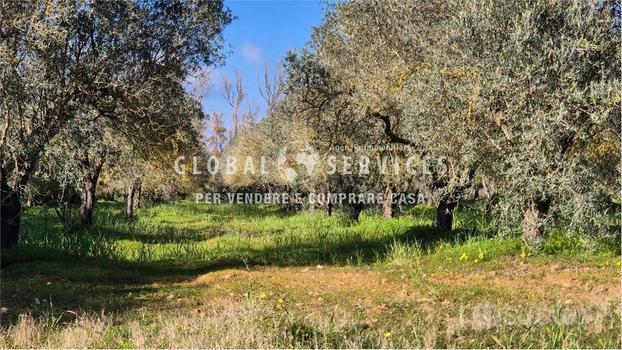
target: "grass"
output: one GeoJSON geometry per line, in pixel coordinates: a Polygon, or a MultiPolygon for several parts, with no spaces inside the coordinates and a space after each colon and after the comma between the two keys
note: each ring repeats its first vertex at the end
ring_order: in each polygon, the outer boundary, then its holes
{"type": "Polygon", "coordinates": [[[475,218],[468,208],[457,211],[455,231],[443,234],[433,229],[434,210],[421,206],[388,221],[371,212],[363,214],[359,223],[350,223],[343,214],[326,217],[319,213],[285,213],[273,206],[207,205],[181,202],[140,209],[136,220],[129,222],[123,218],[123,206],[115,203],[98,203],[95,225],[87,230],[65,232],[52,211],[43,207],[26,210],[19,248],[2,252],[2,278],[0,347],[326,347],[335,348],[348,347],[620,347],[620,275],[619,236],[607,240],[586,238],[554,230],[537,249],[527,247],[519,237],[489,237],[485,220],[475,218]]]}

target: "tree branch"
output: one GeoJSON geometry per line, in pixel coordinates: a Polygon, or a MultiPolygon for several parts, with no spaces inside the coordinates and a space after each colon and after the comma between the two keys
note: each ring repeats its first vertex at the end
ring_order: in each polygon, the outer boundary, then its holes
{"type": "Polygon", "coordinates": [[[414,142],[404,138],[398,135],[392,130],[390,118],[377,112],[373,112],[368,115],[374,118],[381,120],[384,124],[384,134],[389,138],[390,142],[402,144],[407,145],[413,147],[417,147],[417,144],[414,142]]]}

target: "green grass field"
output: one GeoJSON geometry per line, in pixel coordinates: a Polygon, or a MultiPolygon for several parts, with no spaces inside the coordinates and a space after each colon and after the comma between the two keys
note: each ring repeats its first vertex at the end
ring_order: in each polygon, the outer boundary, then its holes
{"type": "Polygon", "coordinates": [[[434,229],[432,208],[417,207],[395,219],[385,220],[372,213],[365,213],[357,224],[348,221],[343,214],[328,218],[319,213],[285,213],[274,207],[217,205],[211,206],[180,202],[140,209],[136,221],[126,222],[121,204],[99,202],[95,226],[86,231],[65,232],[50,208],[28,208],[23,223],[20,246],[2,254],[2,306],[0,340],[1,347],[110,347],[121,348],[166,347],[302,347],[355,348],[366,347],[473,347],[620,348],[620,237],[607,240],[588,239],[557,231],[549,234],[539,248],[530,248],[517,237],[488,237],[486,223],[464,208],[457,212],[455,231],[442,235],[434,229]]]}

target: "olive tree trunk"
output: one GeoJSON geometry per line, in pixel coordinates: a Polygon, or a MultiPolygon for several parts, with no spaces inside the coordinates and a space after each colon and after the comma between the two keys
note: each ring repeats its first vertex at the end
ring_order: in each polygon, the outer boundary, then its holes
{"type": "Polygon", "coordinates": [[[525,239],[529,242],[536,242],[540,240],[544,232],[544,221],[548,212],[549,206],[549,202],[546,200],[535,200],[527,203],[523,211],[522,234],[525,239]]]}
{"type": "Polygon", "coordinates": [[[135,187],[133,205],[133,209],[137,209],[140,208],[141,199],[142,187],[142,178],[138,178],[135,182],[135,187]]]}
{"type": "Polygon", "coordinates": [[[6,177],[0,173],[0,238],[0,249],[6,249],[15,246],[18,242],[22,208],[18,192],[10,188],[8,185],[6,177]]]}
{"type": "Polygon", "coordinates": [[[451,231],[453,224],[453,212],[456,206],[457,206],[457,202],[448,195],[444,195],[440,200],[437,208],[436,219],[438,229],[444,232],[451,231]]]}
{"type": "Polygon", "coordinates": [[[130,185],[128,189],[127,201],[126,210],[126,218],[129,220],[133,219],[134,215],[134,202],[135,190],[133,186],[134,185],[130,185]]]}
{"type": "Polygon", "coordinates": [[[126,210],[126,217],[129,221],[134,218],[134,210],[138,208],[140,199],[140,195],[142,184],[141,178],[136,178],[130,185],[128,189],[127,201],[126,210]]]}
{"type": "Polygon", "coordinates": [[[99,162],[98,162],[93,170],[85,176],[81,196],[80,216],[81,226],[88,226],[92,224],[93,220],[93,213],[96,201],[96,189],[98,180],[105,161],[103,157],[99,162]]]}
{"type": "Polygon", "coordinates": [[[387,187],[385,191],[384,197],[383,200],[383,217],[386,218],[392,218],[394,214],[393,207],[393,192],[391,188],[387,187]]]}
{"type": "MultiPolygon", "coordinates": [[[[22,206],[20,188],[24,188],[28,184],[29,178],[34,170],[40,154],[39,149],[37,149],[26,156],[20,167],[13,170],[14,180],[13,187],[9,186],[8,178],[4,169],[0,168],[0,249],[6,249],[17,245],[19,238],[19,233],[22,211],[22,206]]],[[[3,154],[0,152],[0,164],[3,164],[3,154]]]]}
{"type": "Polygon", "coordinates": [[[332,216],[333,209],[333,205],[330,198],[330,193],[328,193],[326,200],[326,201],[324,204],[324,209],[326,216],[330,217],[331,216],[332,216]]]}
{"type": "Polygon", "coordinates": [[[95,198],[95,191],[96,185],[89,180],[84,183],[81,195],[80,219],[82,226],[89,226],[92,222],[92,215],[94,206],[95,198]]]}
{"type": "Polygon", "coordinates": [[[352,205],[350,215],[350,219],[353,221],[358,221],[361,213],[363,209],[363,204],[357,203],[352,205]]]}

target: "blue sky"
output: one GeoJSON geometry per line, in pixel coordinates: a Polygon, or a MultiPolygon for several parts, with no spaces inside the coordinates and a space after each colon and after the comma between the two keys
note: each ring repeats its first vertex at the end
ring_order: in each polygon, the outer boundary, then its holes
{"type": "MultiPolygon", "coordinates": [[[[320,24],[322,16],[322,5],[318,0],[257,1],[225,0],[225,4],[237,18],[224,30],[225,44],[231,51],[224,66],[216,68],[211,74],[209,87],[203,94],[203,105],[205,113],[211,113],[215,111],[224,112],[228,126],[230,109],[223,96],[222,79],[223,75],[234,81],[236,69],[240,71],[244,77],[247,99],[263,110],[262,99],[258,92],[258,79],[262,78],[265,65],[269,65],[273,68],[283,58],[287,51],[303,47],[310,37],[313,26],[320,24]]],[[[244,111],[248,107],[244,104],[244,111]]]]}

